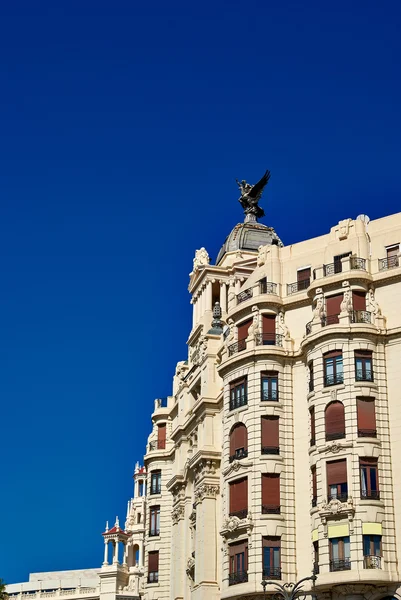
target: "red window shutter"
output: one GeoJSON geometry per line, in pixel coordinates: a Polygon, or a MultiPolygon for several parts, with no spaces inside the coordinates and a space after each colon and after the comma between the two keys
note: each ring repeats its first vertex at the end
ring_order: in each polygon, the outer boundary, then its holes
{"type": "Polygon", "coordinates": [[[280,474],[262,474],[262,505],[280,506],[280,474]]]}
{"type": "Polygon", "coordinates": [[[304,281],[308,279],[310,279],[311,273],[311,268],[309,267],[307,268],[301,269],[297,271],[297,282],[304,281]]]}
{"type": "Polygon", "coordinates": [[[315,408],[313,407],[311,407],[310,412],[310,417],[311,435],[311,439],[315,440],[315,408]]]}
{"type": "Polygon", "coordinates": [[[338,434],[345,433],[345,416],[344,407],[342,403],[337,401],[331,403],[326,407],[325,414],[325,420],[326,434],[338,434]]]}
{"type": "Polygon", "coordinates": [[[239,424],[232,429],[230,436],[230,454],[232,457],[237,449],[242,448],[247,449],[247,427],[243,424],[239,424]]]}
{"type": "Polygon", "coordinates": [[[365,430],[376,430],[375,407],[375,403],[374,399],[357,398],[357,413],[358,429],[365,430]]]}
{"type": "Polygon", "coordinates": [[[238,340],[240,341],[246,339],[248,336],[248,331],[250,326],[252,322],[252,319],[246,321],[239,325],[238,326],[238,340]]]}
{"type": "Polygon", "coordinates": [[[388,258],[398,256],[399,250],[399,246],[397,245],[398,246],[393,246],[389,248],[386,249],[387,257],[388,258]]]}
{"type": "Polygon", "coordinates": [[[346,458],[342,460],[334,461],[326,463],[327,473],[327,485],[333,485],[347,482],[347,463],[346,458]]]}
{"type": "Polygon", "coordinates": [[[317,477],[316,466],[315,466],[311,468],[312,478],[312,487],[313,497],[316,498],[317,496],[317,477]]]}
{"type": "Polygon", "coordinates": [[[276,547],[280,548],[281,542],[281,541],[280,537],[272,537],[274,536],[268,537],[267,536],[262,538],[263,547],[276,547]]]}
{"type": "Polygon", "coordinates": [[[366,294],[363,292],[357,291],[353,291],[352,293],[353,307],[354,310],[359,310],[366,311],[366,294]]]}
{"type": "Polygon", "coordinates": [[[275,416],[266,416],[262,418],[262,430],[261,439],[262,446],[267,447],[279,447],[279,417],[275,416]]]}
{"type": "Polygon", "coordinates": [[[273,315],[263,315],[262,322],[262,331],[265,335],[267,333],[271,334],[275,334],[276,330],[275,322],[277,318],[273,315]]]}
{"type": "Polygon", "coordinates": [[[342,355],[342,351],[341,351],[333,350],[335,351],[331,351],[324,354],[324,359],[337,357],[342,355]]]}
{"type": "Polygon", "coordinates": [[[148,555],[148,572],[158,572],[159,568],[159,554],[158,550],[153,552],[149,552],[148,555]]]}
{"type": "Polygon", "coordinates": [[[329,323],[338,323],[338,318],[336,318],[340,314],[341,310],[340,306],[343,300],[343,294],[332,296],[326,298],[326,308],[327,318],[329,323]]]}
{"type": "Polygon", "coordinates": [[[166,424],[162,424],[158,425],[158,447],[159,449],[163,449],[165,448],[166,440],[166,424]]]}
{"type": "Polygon", "coordinates": [[[233,513],[244,510],[247,510],[248,506],[247,478],[235,481],[230,484],[230,513],[233,513]]]}

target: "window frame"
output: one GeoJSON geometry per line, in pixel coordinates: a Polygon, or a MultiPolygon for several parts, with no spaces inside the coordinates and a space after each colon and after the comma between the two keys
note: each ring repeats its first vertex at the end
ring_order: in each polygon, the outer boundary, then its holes
{"type": "Polygon", "coordinates": [[[334,351],[328,352],[323,355],[323,365],[324,383],[324,387],[328,387],[344,383],[343,358],[343,354],[342,350],[336,350],[334,351]],[[332,361],[332,374],[328,374],[329,361],[332,361]],[[340,364],[341,368],[339,369],[340,364]]]}
{"type": "Polygon", "coordinates": [[[279,402],[279,372],[271,370],[273,371],[262,371],[260,376],[261,388],[261,402],[279,402]],[[265,395],[264,385],[266,382],[267,392],[265,395]]]}
{"type": "Polygon", "coordinates": [[[329,538],[329,550],[330,572],[340,571],[345,570],[351,570],[350,549],[350,539],[349,535],[343,537],[333,538],[329,538]],[[334,558],[334,541],[337,545],[337,549],[338,557],[334,558]]]}
{"type": "Polygon", "coordinates": [[[161,476],[162,472],[160,469],[156,469],[158,470],[151,471],[150,476],[151,474],[150,491],[150,495],[156,495],[161,494],[161,476]]]}
{"type": "Polygon", "coordinates": [[[263,536],[262,541],[262,568],[263,578],[269,580],[281,580],[281,537],[277,536],[263,536]]]}
{"type": "Polygon", "coordinates": [[[355,381],[365,381],[372,382],[374,381],[373,366],[373,352],[368,350],[355,350],[354,353],[355,375],[355,381]],[[359,368],[357,362],[360,361],[361,365],[359,368]],[[368,363],[370,363],[370,368],[366,368],[368,363]]]}
{"type": "Polygon", "coordinates": [[[247,396],[247,376],[243,376],[234,380],[229,383],[229,410],[232,411],[243,406],[247,406],[248,401],[247,396]]]}
{"type": "Polygon", "coordinates": [[[376,458],[368,458],[360,457],[359,461],[360,479],[360,498],[363,500],[379,500],[380,498],[379,478],[378,459],[376,458]]]}
{"type": "Polygon", "coordinates": [[[149,536],[160,536],[160,505],[152,505],[149,510],[149,536]]]}

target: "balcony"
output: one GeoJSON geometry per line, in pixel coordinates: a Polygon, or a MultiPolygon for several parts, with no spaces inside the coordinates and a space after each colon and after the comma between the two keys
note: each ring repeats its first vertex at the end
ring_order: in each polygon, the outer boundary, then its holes
{"type": "Polygon", "coordinates": [[[248,575],[247,571],[238,571],[229,574],[229,586],[248,582],[248,575]]]}
{"type": "Polygon", "coordinates": [[[350,316],[351,318],[351,323],[360,323],[371,324],[372,322],[371,316],[371,312],[362,310],[358,310],[356,311],[352,311],[350,316]]]}
{"type": "Polygon", "coordinates": [[[237,295],[237,305],[253,297],[253,291],[252,287],[241,292],[237,295]]]}
{"type": "Polygon", "coordinates": [[[166,446],[166,441],[164,440],[159,440],[157,441],[149,442],[149,451],[161,450],[165,450],[166,446]]]}
{"type": "Polygon", "coordinates": [[[334,559],[330,560],[330,571],[333,572],[339,571],[350,570],[351,568],[351,563],[349,558],[345,558],[347,559],[334,559]]]}
{"type": "Polygon", "coordinates": [[[339,384],[342,384],[344,380],[343,373],[338,373],[336,374],[326,374],[324,377],[324,386],[326,387],[339,384]]]}
{"type": "Polygon", "coordinates": [[[367,437],[376,438],[377,436],[377,430],[375,429],[359,429],[358,427],[358,437],[367,437]]]}
{"type": "Polygon", "coordinates": [[[163,408],[167,408],[168,404],[168,398],[166,397],[164,398],[157,398],[155,401],[155,409],[163,408]]]}
{"type": "Polygon", "coordinates": [[[272,580],[272,579],[276,580],[280,580],[281,578],[281,567],[277,567],[265,566],[263,568],[263,578],[268,580],[272,580]]]}
{"type": "Polygon", "coordinates": [[[149,537],[159,536],[160,534],[160,530],[158,529],[152,529],[150,530],[149,531],[149,537]]]}
{"type": "Polygon", "coordinates": [[[287,296],[297,293],[300,291],[306,290],[309,287],[310,283],[310,278],[308,278],[303,280],[295,282],[296,283],[287,284],[287,296]]]}
{"type": "Polygon", "coordinates": [[[279,455],[280,453],[280,448],[277,446],[263,446],[262,445],[261,450],[262,455],[279,455]]]}
{"type": "Polygon", "coordinates": [[[261,401],[272,401],[277,402],[278,400],[278,390],[262,390],[261,397],[261,401]]]}
{"type": "Polygon", "coordinates": [[[236,517],[240,519],[241,520],[246,518],[248,514],[248,510],[247,508],[239,511],[231,512],[229,514],[230,517],[236,517]]]}
{"type": "Polygon", "coordinates": [[[263,280],[259,282],[260,286],[260,294],[277,294],[277,284],[263,280]]]}
{"type": "Polygon", "coordinates": [[[248,455],[248,450],[244,448],[240,448],[236,450],[235,449],[235,453],[229,457],[229,462],[231,463],[235,460],[239,460],[247,457],[248,455]]]}
{"type": "Polygon", "coordinates": [[[353,270],[362,270],[366,271],[366,260],[362,258],[351,256],[350,259],[350,269],[353,270]]]}
{"type": "Polygon", "coordinates": [[[379,271],[387,270],[393,268],[398,267],[399,265],[399,257],[397,256],[391,256],[389,257],[383,258],[378,260],[378,265],[379,271]]]}
{"type": "Polygon", "coordinates": [[[341,502],[346,502],[348,499],[348,494],[347,492],[344,492],[340,493],[335,493],[329,494],[328,499],[328,503],[333,500],[337,500],[341,502]]]}
{"type": "Polygon", "coordinates": [[[364,500],[368,499],[371,500],[380,500],[380,492],[377,490],[361,490],[361,499],[364,500]]]}
{"type": "Polygon", "coordinates": [[[261,509],[262,514],[280,514],[280,505],[266,505],[262,504],[262,511],[261,509]]]}
{"type": "Polygon", "coordinates": [[[243,339],[228,346],[228,353],[229,357],[230,357],[237,353],[246,349],[246,339],[243,339]]]}
{"type": "Polygon", "coordinates": [[[325,277],[340,273],[342,272],[342,262],[340,261],[336,261],[334,262],[329,264],[323,265],[323,276],[325,277]]]}
{"type": "Polygon", "coordinates": [[[281,347],[283,346],[283,335],[279,334],[269,333],[259,333],[255,335],[255,342],[257,346],[266,345],[273,345],[281,347]]]}
{"type": "Polygon", "coordinates": [[[150,583],[158,583],[158,572],[149,572],[147,582],[150,583]]]}
{"type": "Polygon", "coordinates": [[[364,368],[366,369],[356,369],[355,374],[355,380],[358,381],[362,381],[373,382],[373,373],[372,369],[368,369],[364,368]]]}
{"type": "Polygon", "coordinates": [[[331,441],[345,438],[345,432],[334,432],[330,433],[326,433],[325,439],[327,440],[325,441],[331,441]]]}
{"type": "Polygon", "coordinates": [[[365,557],[364,555],[364,568],[367,569],[380,569],[382,568],[381,561],[381,556],[370,555],[366,555],[365,557]]]}
{"type": "Polygon", "coordinates": [[[327,315],[322,318],[321,323],[322,327],[324,327],[328,325],[337,324],[339,323],[339,316],[338,314],[336,315],[327,315]]]}

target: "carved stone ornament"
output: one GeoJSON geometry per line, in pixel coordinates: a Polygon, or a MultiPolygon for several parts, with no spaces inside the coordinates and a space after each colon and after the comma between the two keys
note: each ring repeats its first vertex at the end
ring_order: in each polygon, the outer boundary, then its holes
{"type": "Polygon", "coordinates": [[[195,496],[195,503],[202,502],[203,499],[208,498],[215,498],[219,495],[220,491],[219,485],[203,484],[195,488],[194,498],[195,496]]]}
{"type": "Polygon", "coordinates": [[[250,332],[252,336],[256,336],[259,332],[259,320],[260,322],[259,314],[259,310],[256,305],[252,307],[253,319],[252,324],[250,328],[250,332]]]}
{"type": "Polygon", "coordinates": [[[326,453],[330,452],[334,454],[339,452],[344,448],[342,444],[334,442],[334,443],[326,447],[325,450],[326,453]]]}
{"type": "Polygon", "coordinates": [[[280,331],[283,336],[286,340],[290,339],[290,333],[288,328],[285,322],[284,312],[282,310],[279,314],[279,325],[280,331]]]}
{"type": "Polygon", "coordinates": [[[373,287],[371,287],[368,292],[366,298],[367,310],[372,313],[375,317],[381,316],[382,312],[380,307],[375,298],[375,292],[373,287]]]}
{"type": "Polygon", "coordinates": [[[322,288],[318,288],[317,290],[316,288],[316,294],[315,299],[316,303],[315,307],[313,311],[313,321],[316,322],[322,322],[325,316],[324,297],[322,288]]]}
{"type": "Polygon", "coordinates": [[[200,266],[208,265],[210,262],[210,258],[207,250],[203,247],[198,250],[195,251],[195,256],[193,260],[193,269],[194,273],[200,266]]]}
{"type": "Polygon", "coordinates": [[[173,509],[172,514],[172,522],[173,524],[177,524],[180,520],[184,519],[185,513],[185,506],[183,505],[178,505],[177,507],[173,509]]]}
{"type": "Polygon", "coordinates": [[[319,509],[319,514],[322,523],[324,527],[324,536],[327,537],[327,520],[333,518],[343,517],[347,517],[349,522],[349,527],[350,533],[353,533],[353,522],[355,511],[355,506],[352,497],[349,497],[346,502],[342,502],[337,499],[332,499],[327,503],[323,503],[319,509]]]}
{"type": "Polygon", "coordinates": [[[235,532],[239,530],[245,529],[250,536],[254,525],[251,512],[249,512],[246,518],[242,519],[236,516],[229,516],[223,521],[222,528],[220,531],[221,536],[226,537],[235,532]]]}
{"type": "Polygon", "coordinates": [[[242,458],[241,461],[234,459],[229,465],[223,472],[223,476],[226,476],[233,472],[235,472],[242,468],[247,468],[252,466],[253,462],[251,461],[244,461],[242,458]]]}
{"type": "Polygon", "coordinates": [[[196,464],[194,468],[195,472],[195,481],[197,482],[206,476],[213,476],[216,474],[217,464],[216,460],[208,459],[202,459],[196,464]]]}
{"type": "Polygon", "coordinates": [[[186,571],[187,576],[193,581],[194,580],[194,576],[195,560],[193,557],[190,557],[187,562],[187,566],[186,571]]]}
{"type": "Polygon", "coordinates": [[[347,238],[349,234],[349,230],[351,219],[346,219],[338,222],[338,234],[339,240],[343,240],[347,238]]]}
{"type": "Polygon", "coordinates": [[[372,592],[376,590],[376,586],[369,584],[344,584],[335,586],[335,590],[338,594],[346,596],[351,595],[364,595],[368,593],[372,592]]]}
{"type": "Polygon", "coordinates": [[[341,303],[340,308],[341,313],[349,313],[351,312],[353,307],[352,302],[352,296],[349,283],[348,281],[343,281],[342,286],[344,289],[343,295],[343,299],[341,303]]]}
{"type": "Polygon", "coordinates": [[[181,361],[177,363],[176,367],[175,374],[178,379],[183,380],[188,369],[188,365],[186,361],[181,361]]]}
{"type": "Polygon", "coordinates": [[[261,245],[258,249],[257,266],[262,266],[266,263],[268,251],[269,251],[269,246],[265,246],[261,245]]]}
{"type": "Polygon", "coordinates": [[[231,345],[229,344],[234,343],[235,339],[235,326],[234,322],[230,317],[227,322],[227,326],[228,328],[224,336],[224,342],[226,346],[231,345]]]}

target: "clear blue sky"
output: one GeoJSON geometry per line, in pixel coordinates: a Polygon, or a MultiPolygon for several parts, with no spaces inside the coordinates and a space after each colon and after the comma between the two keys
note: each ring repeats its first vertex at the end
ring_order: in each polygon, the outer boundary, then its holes
{"type": "Polygon", "coordinates": [[[22,1],[0,3],[0,244],[1,253],[0,336],[1,460],[0,527],[0,575],[10,583],[26,579],[30,571],[100,567],[103,554],[101,534],[106,519],[124,518],[134,464],[143,454],[154,398],[170,394],[175,362],[186,358],[186,338],[192,324],[187,286],[195,249],[204,245],[214,257],[234,223],[243,220],[234,178],[256,181],[267,167],[273,172],[263,204],[267,215],[264,222],[275,227],[285,244],[324,233],[340,219],[367,213],[372,219],[400,210],[401,184],[401,6],[399,1],[307,1],[187,2],[22,1]]]}

